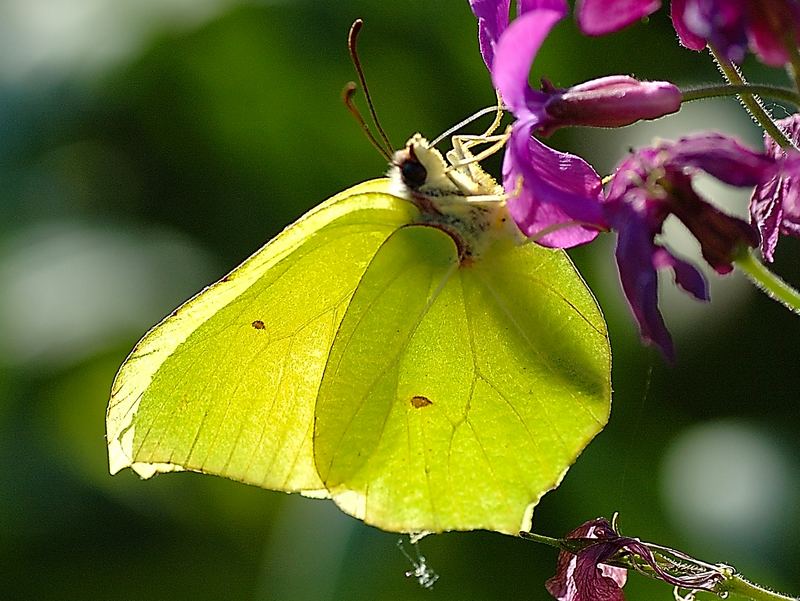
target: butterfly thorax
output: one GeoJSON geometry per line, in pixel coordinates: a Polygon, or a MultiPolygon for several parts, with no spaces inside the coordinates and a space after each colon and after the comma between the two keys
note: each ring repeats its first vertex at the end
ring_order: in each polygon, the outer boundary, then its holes
{"type": "Polygon", "coordinates": [[[500,238],[511,238],[520,243],[523,238],[508,214],[502,187],[474,161],[464,161],[455,148],[448,155],[449,162],[419,134],[415,134],[402,150],[397,151],[394,155],[389,175],[393,182],[395,194],[412,201],[421,212],[417,224],[439,228],[452,237],[458,249],[462,265],[472,262],[500,238]]]}

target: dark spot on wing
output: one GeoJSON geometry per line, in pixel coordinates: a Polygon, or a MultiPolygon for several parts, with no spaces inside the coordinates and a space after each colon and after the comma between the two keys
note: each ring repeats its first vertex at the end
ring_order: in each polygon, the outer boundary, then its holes
{"type": "Polygon", "coordinates": [[[419,409],[427,406],[432,405],[432,401],[424,396],[417,395],[412,397],[410,401],[412,406],[417,409],[419,409]]]}
{"type": "Polygon", "coordinates": [[[253,328],[259,330],[263,330],[265,329],[265,325],[263,321],[259,320],[255,320],[251,324],[253,328]]]}
{"type": "Polygon", "coordinates": [[[232,278],[230,274],[225,276],[219,281],[223,282],[227,282],[231,280],[232,278]]]}

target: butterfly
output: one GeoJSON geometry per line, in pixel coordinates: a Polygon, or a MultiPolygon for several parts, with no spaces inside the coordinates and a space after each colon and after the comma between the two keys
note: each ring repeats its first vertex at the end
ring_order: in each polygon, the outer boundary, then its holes
{"type": "Polygon", "coordinates": [[[470,149],[483,138],[455,137],[446,159],[419,134],[393,155],[389,176],[361,183],[334,196],[305,214],[223,278],[195,295],[148,332],[125,360],[114,381],[106,419],[110,472],[129,467],[145,479],[159,472],[187,470],[213,474],[270,489],[332,499],[344,512],[385,530],[411,533],[485,529],[512,534],[529,529],[532,509],[544,493],[557,486],[580,452],[607,422],[610,409],[610,350],[604,319],[592,295],[565,253],[525,242],[508,214],[502,189],[483,171],[470,149]]]}

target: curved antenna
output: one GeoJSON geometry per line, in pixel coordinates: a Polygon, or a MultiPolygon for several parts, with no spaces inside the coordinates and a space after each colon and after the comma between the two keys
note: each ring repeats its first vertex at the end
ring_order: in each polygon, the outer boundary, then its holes
{"type": "Polygon", "coordinates": [[[348,111],[352,114],[370,142],[387,161],[391,162],[392,158],[391,154],[379,143],[372,133],[359,110],[354,104],[353,99],[357,90],[356,83],[351,81],[347,83],[342,91],[342,99],[348,111]]]}
{"type": "Polygon", "coordinates": [[[353,23],[349,32],[348,39],[348,49],[360,83],[363,89],[365,95],[372,120],[385,145],[385,150],[382,154],[387,155],[391,155],[393,147],[390,142],[378,119],[371,97],[361,63],[358,56],[357,45],[357,39],[360,31],[363,26],[363,20],[357,18],[353,23]]]}

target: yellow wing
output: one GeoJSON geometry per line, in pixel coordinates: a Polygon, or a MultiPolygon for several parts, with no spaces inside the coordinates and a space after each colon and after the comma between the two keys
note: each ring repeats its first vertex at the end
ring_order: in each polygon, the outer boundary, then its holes
{"type": "Polygon", "coordinates": [[[129,466],[145,479],[158,472],[190,470],[216,474],[268,488],[325,495],[314,465],[312,443],[314,404],[332,341],[350,298],[373,255],[391,233],[414,219],[417,210],[407,201],[390,195],[387,178],[362,183],[337,195],[307,213],[226,276],[182,305],[144,336],[121,367],[114,382],[107,415],[107,439],[111,474],[129,466]]]}

